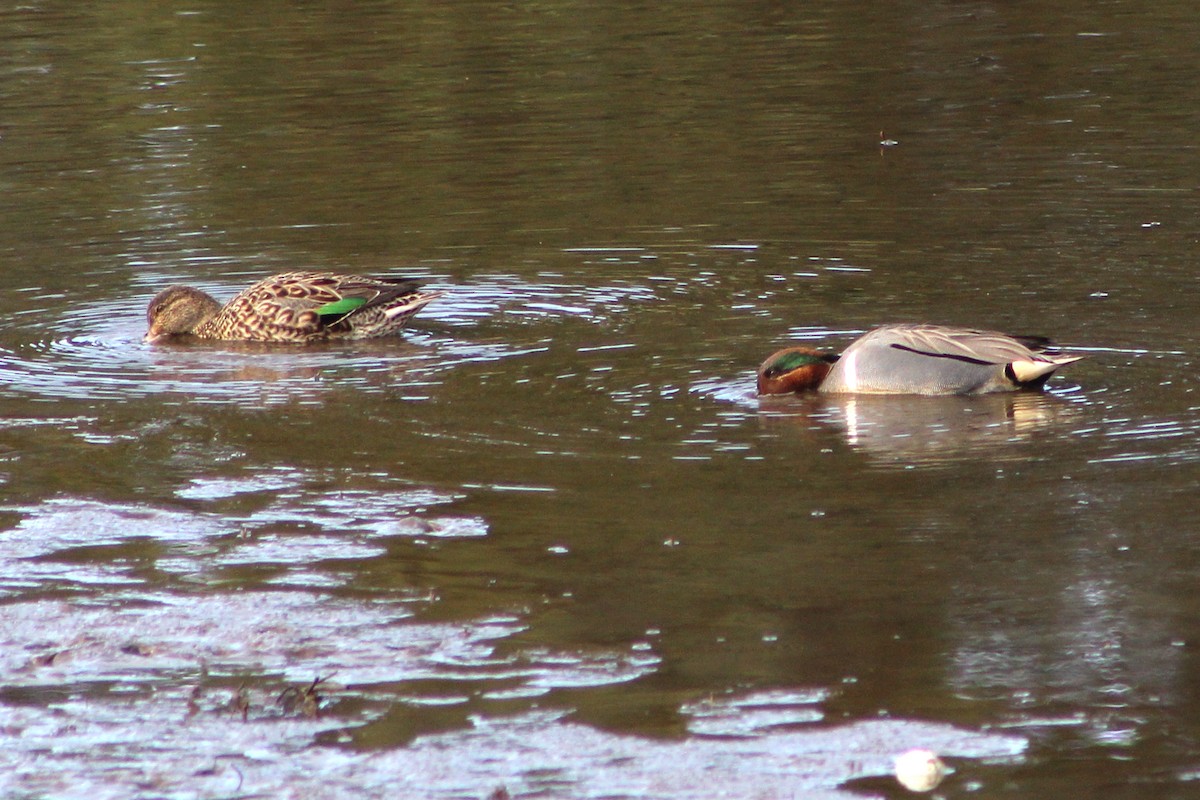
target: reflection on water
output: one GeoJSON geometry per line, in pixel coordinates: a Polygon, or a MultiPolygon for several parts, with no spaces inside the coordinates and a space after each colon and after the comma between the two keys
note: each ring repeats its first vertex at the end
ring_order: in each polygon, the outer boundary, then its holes
{"type": "Polygon", "coordinates": [[[943,792],[1032,796],[1187,794],[1200,754],[1193,642],[1200,639],[1195,509],[1200,439],[1194,291],[1196,44],[1191,5],[813,2],[796,4],[275,4],[32,3],[0,10],[0,598],[0,794],[7,796],[488,797],[821,797],[896,793],[889,759],[908,746],[939,750],[957,770],[943,792]],[[1091,354],[1041,395],[947,398],[755,398],[752,369],[783,340],[838,338],[890,321],[932,321],[1048,335],[1091,354]],[[262,276],[299,268],[415,276],[447,292],[395,340],[282,350],[217,342],[143,346],[146,302],[163,286],[184,281],[225,298],[262,276]]]}
{"type": "Polygon", "coordinates": [[[696,734],[714,736],[750,736],[767,734],[772,729],[818,722],[825,717],[819,705],[829,699],[829,692],[821,690],[807,692],[795,691],[761,692],[734,698],[725,697],[686,705],[680,710],[688,719],[688,730],[696,734]]]}
{"type": "MultiPolygon", "coordinates": [[[[650,654],[586,653],[504,656],[496,653],[496,643],[524,628],[517,618],[497,618],[438,624],[413,622],[414,608],[406,603],[346,600],[310,592],[208,594],[179,597],[173,593],[129,592],[118,601],[73,608],[54,601],[17,602],[0,607],[7,699],[32,699],[48,692],[57,698],[51,716],[24,702],[0,704],[0,718],[22,748],[5,747],[1,785],[7,793],[74,794],[90,786],[98,797],[128,796],[129,789],[152,780],[163,793],[194,793],[198,784],[231,791],[230,780],[274,763],[264,774],[251,778],[257,792],[277,783],[271,775],[320,733],[336,733],[333,740],[350,741],[350,730],[379,719],[392,705],[395,686],[437,686],[446,710],[437,714],[462,726],[468,714],[504,708],[505,698],[538,695],[557,687],[594,688],[632,680],[652,669],[658,660],[650,654]],[[305,712],[280,701],[289,693],[312,686],[319,680],[317,701],[305,712]]],[[[331,779],[342,792],[355,784],[352,777],[328,777],[309,796],[331,796],[331,779]]],[[[414,710],[431,705],[428,693],[413,703],[414,710]]],[[[330,750],[330,761],[358,761],[330,750]]]]}
{"type": "Polygon", "coordinates": [[[790,425],[810,429],[817,423],[840,431],[844,443],[869,455],[878,463],[906,466],[948,464],[958,459],[976,459],[985,454],[988,461],[1020,460],[1028,457],[1020,445],[1042,430],[1067,424],[1075,410],[1071,403],[1050,393],[1018,392],[966,397],[946,397],[813,394],[805,397],[761,398],[763,423],[775,427],[790,425]]]}
{"type": "Polygon", "coordinates": [[[945,756],[976,759],[1014,758],[1027,746],[1022,736],[972,732],[941,724],[878,719],[812,728],[827,692],[783,692],[728,696],[679,710],[700,737],[682,742],[651,742],[565,722],[561,712],[507,713],[512,704],[560,688],[598,690],[649,675],[660,659],[648,653],[500,653],[499,646],[527,624],[515,616],[437,624],[412,619],[421,603],[368,602],[300,592],[192,594],[185,599],[153,592],[127,595],[124,602],[72,608],[51,600],[0,606],[7,702],[0,704],[0,723],[15,736],[0,756],[0,787],[41,794],[88,792],[107,799],[152,782],[157,793],[233,792],[238,785],[266,795],[283,791],[328,798],[373,785],[386,785],[393,797],[461,797],[504,786],[511,792],[630,793],[666,797],[698,797],[694,773],[705,773],[705,792],[730,793],[751,773],[758,793],[804,791],[807,796],[852,797],[835,789],[843,781],[891,772],[890,756],[916,744],[935,748],[945,756]],[[339,748],[309,748],[309,741],[371,744],[374,728],[414,714],[438,720],[454,732],[420,737],[409,746],[359,754],[339,748]],[[283,702],[288,695],[311,689],[318,692],[308,707],[283,702]],[[55,696],[53,715],[44,715],[33,700],[46,692],[55,696]],[[306,769],[294,774],[287,766],[302,749],[306,769]],[[437,687],[407,699],[404,688],[437,687]]]}
{"type": "MultiPolygon", "coordinates": [[[[54,321],[72,332],[63,337],[25,342],[0,353],[0,382],[5,392],[82,399],[118,399],[141,395],[176,394],[200,402],[320,403],[331,389],[352,388],[359,391],[399,390],[412,399],[424,398],[423,390],[443,372],[468,364],[509,358],[545,350],[541,342],[523,346],[495,340],[470,341],[448,333],[499,321],[509,325],[552,322],[563,317],[576,317],[595,325],[611,325],[610,319],[656,297],[653,289],[630,285],[593,286],[546,281],[528,284],[512,276],[493,275],[478,283],[461,285],[427,309],[401,338],[290,348],[244,342],[188,341],[142,344],[145,306],[124,302],[76,306],[67,318],[54,321]]],[[[222,297],[235,290],[212,290],[222,297]]]]}

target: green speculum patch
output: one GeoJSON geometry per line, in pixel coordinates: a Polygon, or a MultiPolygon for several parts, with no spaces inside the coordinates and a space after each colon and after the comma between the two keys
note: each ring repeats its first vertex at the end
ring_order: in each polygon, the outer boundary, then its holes
{"type": "Polygon", "coordinates": [[[341,318],[351,313],[366,303],[366,299],[358,297],[348,297],[325,304],[316,309],[317,314],[324,319],[331,318],[341,318]]]}

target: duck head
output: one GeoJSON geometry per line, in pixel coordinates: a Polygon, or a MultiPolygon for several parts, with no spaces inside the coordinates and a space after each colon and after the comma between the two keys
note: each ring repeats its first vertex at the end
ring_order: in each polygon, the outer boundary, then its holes
{"type": "Polygon", "coordinates": [[[757,390],[760,395],[783,394],[815,389],[819,386],[838,359],[838,355],[822,354],[806,347],[791,347],[777,352],[767,358],[759,368],[757,378],[757,390]]]}
{"type": "Polygon", "coordinates": [[[147,316],[149,328],[143,339],[146,343],[172,336],[194,333],[198,327],[216,315],[221,309],[220,303],[203,291],[188,286],[173,286],[165,289],[155,296],[148,307],[147,316]]]}

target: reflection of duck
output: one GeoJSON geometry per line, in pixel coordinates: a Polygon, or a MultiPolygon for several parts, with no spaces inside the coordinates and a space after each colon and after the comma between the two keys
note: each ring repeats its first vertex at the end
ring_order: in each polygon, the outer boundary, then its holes
{"type": "Polygon", "coordinates": [[[796,434],[809,435],[822,428],[838,430],[842,441],[882,462],[935,464],[976,457],[983,453],[993,462],[1022,457],[1027,452],[1021,448],[1008,448],[1072,414],[1074,406],[1051,394],[1036,392],[1007,392],[973,396],[889,396],[858,394],[815,394],[803,396],[795,404],[776,404],[764,411],[763,421],[776,426],[790,423],[796,434]]]}
{"type": "Polygon", "coordinates": [[[175,335],[189,334],[210,339],[301,343],[347,338],[371,338],[396,334],[417,311],[442,293],[419,291],[419,283],[408,279],[384,279],[316,272],[293,272],[273,276],[256,283],[236,296],[225,306],[201,290],[185,286],[173,286],[163,290],[151,302],[147,312],[149,329],[143,340],[152,341],[175,335]]]}
{"type": "Polygon", "coordinates": [[[1048,355],[1049,341],[1039,337],[1016,337],[994,332],[926,324],[894,324],[874,329],[853,342],[841,356],[821,353],[805,347],[791,347],[773,354],[761,366],[758,373],[759,394],[780,394],[813,389],[829,393],[912,394],[932,395],[976,394],[1041,388],[1055,370],[1082,357],[1048,355]]]}

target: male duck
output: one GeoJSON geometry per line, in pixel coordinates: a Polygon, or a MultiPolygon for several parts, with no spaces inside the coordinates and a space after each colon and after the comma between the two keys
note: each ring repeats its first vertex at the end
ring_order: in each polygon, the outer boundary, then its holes
{"type": "Polygon", "coordinates": [[[804,347],[791,347],[773,354],[759,367],[757,385],[759,394],[779,394],[814,389],[829,393],[913,394],[930,395],[967,395],[1041,388],[1055,370],[1083,357],[1046,354],[1050,341],[1040,337],[1017,337],[995,332],[925,324],[895,324],[873,329],[852,343],[841,356],[821,353],[804,347]]]}
{"type": "Polygon", "coordinates": [[[417,311],[443,293],[419,291],[419,284],[413,280],[378,278],[317,272],[294,272],[271,276],[247,288],[222,307],[218,301],[201,290],[186,286],[169,286],[153,298],[147,312],[149,327],[143,341],[151,342],[172,336],[189,334],[209,339],[299,343],[351,338],[371,338],[396,334],[417,311]]]}

